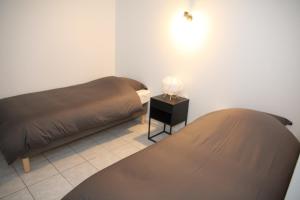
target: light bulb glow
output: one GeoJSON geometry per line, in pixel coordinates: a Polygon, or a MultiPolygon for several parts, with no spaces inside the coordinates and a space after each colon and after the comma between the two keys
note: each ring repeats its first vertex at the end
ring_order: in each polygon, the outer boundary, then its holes
{"type": "Polygon", "coordinates": [[[194,50],[199,48],[202,47],[207,37],[209,29],[208,24],[208,20],[204,15],[199,12],[194,12],[190,14],[194,17],[193,18],[192,20],[187,20],[184,16],[184,11],[180,11],[174,18],[171,27],[171,32],[173,40],[177,47],[181,49],[188,50],[194,50]]]}
{"type": "Polygon", "coordinates": [[[164,78],[162,82],[162,89],[163,93],[171,96],[176,95],[177,95],[182,91],[183,87],[183,85],[182,81],[175,77],[169,76],[168,76],[164,78]]]}

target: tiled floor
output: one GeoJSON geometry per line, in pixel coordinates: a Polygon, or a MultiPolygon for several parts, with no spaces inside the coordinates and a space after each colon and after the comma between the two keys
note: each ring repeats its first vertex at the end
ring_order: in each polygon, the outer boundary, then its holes
{"type": "MultiPolygon", "coordinates": [[[[0,153],[0,200],[59,200],[67,193],[84,180],[95,173],[116,162],[153,144],[147,138],[147,124],[141,124],[137,121],[132,121],[116,127],[88,137],[75,142],[53,150],[32,158],[31,163],[32,169],[30,173],[24,174],[21,163],[19,160],[9,167],[4,160],[0,153]]],[[[156,139],[160,140],[167,136],[162,135],[156,139]]],[[[152,129],[157,129],[157,125],[153,125],[152,129]]]]}

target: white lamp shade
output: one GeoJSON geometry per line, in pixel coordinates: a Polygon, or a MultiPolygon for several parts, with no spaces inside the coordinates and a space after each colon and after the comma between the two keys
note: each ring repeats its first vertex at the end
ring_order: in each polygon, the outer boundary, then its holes
{"type": "Polygon", "coordinates": [[[181,92],[183,88],[183,84],[182,81],[174,77],[169,76],[165,78],[164,78],[162,82],[163,86],[162,87],[163,93],[171,96],[176,95],[177,95],[181,92]]]}

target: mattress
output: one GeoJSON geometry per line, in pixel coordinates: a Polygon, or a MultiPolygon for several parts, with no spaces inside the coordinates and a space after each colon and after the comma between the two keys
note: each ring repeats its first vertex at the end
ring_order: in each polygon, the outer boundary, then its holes
{"type": "Polygon", "coordinates": [[[63,200],[80,200],[84,199],[95,200],[179,200],[185,199],[192,200],[206,199],[211,200],[268,200],[283,200],[289,185],[300,151],[300,143],[295,137],[277,118],[261,112],[243,109],[229,109],[208,114],[196,120],[178,133],[131,156],[97,173],[83,182],[63,198],[63,200]]]}

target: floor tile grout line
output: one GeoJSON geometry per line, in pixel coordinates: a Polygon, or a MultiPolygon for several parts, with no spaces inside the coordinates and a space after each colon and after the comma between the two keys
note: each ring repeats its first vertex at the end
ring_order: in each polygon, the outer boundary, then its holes
{"type": "MultiPolygon", "coordinates": [[[[102,147],[103,149],[111,153],[117,157],[121,159],[123,159],[119,157],[119,156],[112,152],[113,150],[121,147],[122,146],[124,146],[128,144],[134,145],[132,144],[128,141],[122,138],[117,138],[120,139],[124,142],[126,143],[120,145],[120,146],[118,146],[112,149],[110,149],[106,147],[105,146],[105,145],[102,147]]],[[[90,163],[89,161],[95,159],[96,157],[92,159],[87,159],[84,157],[79,153],[72,149],[74,148],[70,147],[72,150],[85,160],[89,162],[90,163]]],[[[93,140],[92,139],[93,143],[96,143],[94,144],[99,145],[98,143],[93,140]]],[[[137,148],[139,147],[134,146],[137,148]]],[[[113,139],[112,137],[111,139],[113,139]]],[[[107,143],[106,141],[105,143],[107,143]]]]}
{"type": "Polygon", "coordinates": [[[89,163],[90,164],[88,160],[84,160],[86,161],[78,164],[77,164],[70,168],[60,171],[58,172],[61,174],[67,171],[79,166],[84,164],[89,163]]]}
{"type": "MultiPolygon", "coordinates": [[[[69,145],[68,143],[69,149],[70,147],[73,152],[74,153],[83,159],[83,160],[88,161],[86,158],[79,153],[74,150],[73,149],[70,145],[70,143],[69,145]]],[[[65,171],[65,170],[64,169],[64,171],[65,171]]]]}
{"type": "MultiPolygon", "coordinates": [[[[77,166],[87,161],[85,160],[87,159],[85,159],[79,154],[72,149],[69,147],[70,146],[68,144],[63,147],[68,147],[70,148],[71,152],[80,157],[85,161],[77,164],[76,164],[73,166],[69,168],[67,168],[63,170],[59,170],[51,160],[46,157],[48,156],[43,155],[48,162],[59,172],[57,173],[63,172],[67,170],[72,169],[72,168],[77,166]]],[[[64,159],[63,157],[62,159],[64,159]]]]}
{"type": "MultiPolygon", "coordinates": [[[[105,144],[106,143],[110,142],[112,139],[115,139],[113,138],[112,137],[109,141],[105,141],[103,144],[105,145],[102,147],[100,147],[109,152],[110,152],[115,149],[118,148],[119,148],[119,146],[112,149],[107,148],[105,144]]],[[[96,157],[91,159],[87,159],[78,152],[77,152],[71,147],[70,147],[72,150],[73,151],[85,160],[87,161],[95,159],[96,157]]],[[[117,138],[120,139],[124,142],[126,143],[121,145],[121,146],[125,145],[129,142],[127,141],[126,140],[122,138],[117,138]]],[[[101,145],[98,143],[96,143],[98,142],[91,139],[94,144],[97,145],[101,145]]]]}
{"type": "MultiPolygon", "coordinates": [[[[61,175],[64,180],[69,184],[70,184],[71,188],[72,188],[76,187],[63,175],[63,171],[64,172],[71,169],[83,164],[86,163],[90,164],[96,171],[95,173],[96,173],[100,170],[93,165],[90,161],[78,153],[72,148],[71,148],[69,144],[67,146],[69,147],[72,152],[82,158],[85,162],[84,162],[77,164],[70,168],[61,171],[47,158],[48,157],[43,154],[42,155],[49,163],[50,164],[57,170],[58,174],[53,175],[35,183],[29,186],[32,186],[44,181],[58,175],[61,175]]],[[[26,184],[24,184],[27,189],[30,193],[31,197],[32,195],[33,199],[35,199],[33,195],[30,191],[26,184]]],[[[111,153],[119,158],[120,158],[119,156],[115,155],[115,153],[111,152],[111,153]]],[[[107,149],[106,149],[109,153],[111,151],[107,149]]],[[[97,145],[94,141],[93,143],[97,145]]],[[[23,180],[22,181],[23,183],[23,180]]]]}
{"type": "Polygon", "coordinates": [[[33,184],[29,185],[27,185],[18,173],[14,166],[12,167],[16,174],[21,180],[25,187],[15,192],[9,194],[0,198],[3,198],[18,192],[26,188],[29,192],[30,194],[33,198],[35,200],[35,199],[29,188],[30,187],[47,180],[55,176],[60,175],[69,183],[72,188],[74,188],[73,184],[67,180],[67,179],[62,173],[73,168],[85,163],[86,162],[88,162],[95,170],[99,171],[96,167],[91,164],[88,160],[84,159],[85,161],[85,162],[78,164],[77,164],[70,168],[66,169],[62,171],[58,170],[58,168],[43,154],[40,155],[47,160],[49,164],[53,166],[57,172],[57,173],[52,175],[48,177],[38,181],[33,184]]]}
{"type": "Polygon", "coordinates": [[[100,171],[102,170],[100,170],[95,166],[94,165],[94,164],[89,161],[88,162],[89,164],[95,168],[97,172],[95,173],[98,173],[100,171]]]}
{"type": "Polygon", "coordinates": [[[43,180],[38,181],[35,183],[28,186],[27,185],[28,188],[38,184],[51,178],[55,176],[59,175],[59,173],[55,174],[54,174],[48,177],[43,179],[43,180]]]}
{"type": "MultiPolygon", "coordinates": [[[[24,181],[22,177],[19,173],[18,170],[14,167],[13,167],[17,174],[20,178],[25,184],[25,185],[29,187],[36,184],[37,183],[41,182],[53,176],[58,174],[58,173],[48,177],[47,178],[43,178],[43,179],[36,182],[32,184],[27,185],[25,181],[25,179],[24,181]]],[[[45,159],[45,161],[48,161],[48,163],[54,167],[50,161],[49,163],[48,158],[47,160],[43,154],[39,155],[45,159]]],[[[21,170],[22,170],[24,171],[23,167],[21,165],[21,170]]],[[[25,171],[24,174],[26,174],[25,171]]],[[[56,171],[58,172],[58,170],[56,171]]],[[[29,171],[28,173],[30,173],[29,171]]]]}
{"type": "MultiPolygon", "coordinates": [[[[79,153],[74,150],[70,145],[71,144],[66,145],[71,149],[71,151],[79,156],[87,163],[97,171],[94,174],[102,170],[100,170],[91,163],[91,162],[89,161],[93,159],[87,159],[79,153]]],[[[73,188],[77,186],[73,185],[64,175],[63,172],[68,171],[66,170],[70,170],[80,165],[84,164],[85,163],[81,163],[77,165],[76,165],[71,168],[61,171],[58,170],[59,174],[70,184],[73,188]]],[[[99,145],[94,141],[92,139],[92,141],[95,145],[99,145]]],[[[105,149],[106,150],[109,152],[111,150],[105,149]]],[[[114,154],[113,154],[113,155],[117,156],[114,154]]],[[[50,159],[49,162],[51,162],[50,159]]],[[[117,157],[119,158],[118,155],[117,157]]],[[[48,160],[47,157],[46,159],[48,160]]],[[[55,165],[54,167],[56,168],[55,165]]],[[[104,146],[103,148],[105,148],[104,146]]],[[[112,151],[111,153],[113,153],[112,151]]]]}
{"type": "MultiPolygon", "coordinates": [[[[22,178],[18,173],[17,169],[14,167],[13,168],[13,169],[22,182],[25,186],[25,187],[29,193],[33,200],[35,200],[34,196],[33,195],[29,189],[29,188],[25,182],[22,178]]],[[[18,192],[21,191],[20,189],[18,192]]],[[[23,187],[22,191],[24,189],[23,187]]]]}
{"type": "MultiPolygon", "coordinates": [[[[59,174],[71,185],[72,189],[76,187],[61,173],[59,174]]],[[[66,194],[65,193],[65,195],[66,195],[66,194]]]]}
{"type": "MultiPolygon", "coordinates": [[[[58,171],[58,173],[50,176],[49,177],[37,182],[37,183],[30,185],[29,187],[31,187],[44,181],[49,180],[49,179],[59,175],[63,176],[62,175],[62,173],[61,175],[58,171]]],[[[28,189],[30,193],[33,197],[34,200],[36,200],[36,198],[34,198],[34,197],[31,193],[30,189],[28,188],[28,189]]],[[[65,180],[69,183],[67,184],[70,184],[71,188],[73,189],[72,183],[71,185],[67,180],[65,180]]],[[[66,179],[64,177],[61,178],[66,179]]]]}
{"type": "Polygon", "coordinates": [[[145,145],[145,147],[141,148],[143,147],[138,147],[138,145],[135,145],[133,142],[129,141],[127,142],[129,142],[134,146],[137,148],[140,148],[138,149],[142,150],[152,145],[154,144],[145,145]]]}
{"type": "MultiPolygon", "coordinates": [[[[64,172],[60,173],[61,175],[61,177],[62,175],[65,180],[66,178],[66,181],[73,187],[71,188],[75,188],[77,185],[72,184],[63,173],[64,172]]],[[[85,164],[86,163],[90,165],[92,167],[93,167],[94,171],[95,169],[96,171],[94,174],[98,172],[98,169],[94,167],[92,164],[87,161],[88,162],[82,163],[80,164],[85,164]]],[[[92,173],[91,177],[93,175],[92,173]]],[[[77,166],[79,166],[78,164],[77,166]]]]}
{"type": "Polygon", "coordinates": [[[5,198],[16,193],[21,191],[25,189],[26,189],[26,185],[25,187],[14,192],[8,194],[1,197],[0,200],[5,198]]]}
{"type": "MultiPolygon", "coordinates": [[[[78,152],[69,144],[67,146],[72,152],[73,153],[80,157],[85,161],[83,162],[75,165],[67,169],[65,169],[61,171],[43,154],[40,155],[46,160],[44,161],[46,161],[56,169],[57,173],[49,177],[43,179],[33,184],[27,186],[27,185],[20,175],[19,175],[18,171],[15,167],[15,166],[12,167],[18,178],[20,178],[25,187],[15,192],[9,194],[0,198],[4,198],[8,196],[18,192],[24,189],[28,190],[32,198],[35,199],[33,195],[29,189],[29,187],[37,184],[53,177],[59,175],[61,175],[64,180],[68,182],[72,188],[75,187],[72,183],[68,181],[68,179],[62,174],[66,171],[76,167],[85,163],[87,163],[97,171],[95,173],[102,170],[99,170],[96,166],[92,165],[94,164],[90,161],[94,159],[88,159],[86,158],[78,152]]],[[[132,154],[134,154],[144,149],[144,147],[139,146],[131,141],[121,137],[125,135],[119,135],[121,134],[117,133],[109,141],[113,140],[115,138],[120,139],[126,143],[119,145],[112,149],[107,148],[103,146],[104,149],[108,152],[115,156],[119,159],[121,159],[116,162],[125,159],[116,153],[112,151],[125,145],[129,145],[137,149],[138,151],[134,153],[132,154]]],[[[99,143],[94,139],[90,138],[87,140],[91,141],[91,144],[95,145],[99,145],[99,143]]],[[[133,134],[137,133],[138,131],[137,132],[134,130],[129,134],[133,134]]],[[[152,145],[145,144],[145,148],[152,145]]],[[[115,162],[110,165],[109,166],[113,165],[115,162]]],[[[108,142],[107,140],[105,143],[108,142]]],[[[132,155],[131,153],[129,156],[132,155]]],[[[125,158],[128,157],[127,155],[125,158]]]]}
{"type": "MultiPolygon", "coordinates": [[[[129,155],[129,156],[123,157],[120,156],[115,153],[116,152],[111,151],[111,153],[120,159],[119,161],[120,161],[138,152],[141,151],[140,149],[132,144],[129,144],[136,148],[140,150],[134,153],[129,155]]],[[[118,162],[118,161],[117,160],[117,162],[118,162]]]]}
{"type": "Polygon", "coordinates": [[[118,146],[111,149],[108,148],[104,146],[103,148],[108,151],[112,151],[116,149],[122,147],[120,146],[124,146],[128,144],[127,140],[126,142],[125,140],[125,144],[118,145],[118,146]]]}
{"type": "MultiPolygon", "coordinates": [[[[108,166],[104,167],[106,168],[116,163],[117,162],[118,162],[124,159],[125,158],[122,158],[113,152],[112,151],[112,150],[105,149],[106,151],[112,154],[117,158],[118,158],[118,161],[117,161],[113,163],[108,166]]],[[[91,161],[97,158],[97,157],[94,158],[87,161],[90,163],[95,169],[96,167],[97,172],[98,172],[104,169],[103,167],[103,169],[99,169],[95,166],[94,165],[91,161]]]]}
{"type": "MultiPolygon", "coordinates": [[[[69,183],[72,188],[72,189],[76,187],[77,186],[75,186],[64,176],[63,172],[64,172],[71,169],[76,167],[87,162],[90,164],[87,159],[86,159],[82,156],[73,150],[70,146],[70,144],[66,145],[71,149],[73,153],[78,155],[79,156],[84,160],[85,160],[85,162],[78,164],[77,164],[72,167],[68,169],[62,170],[63,171],[58,170],[58,168],[45,156],[49,163],[50,162],[53,166],[64,179],[69,183]]],[[[96,171],[98,169],[96,168],[92,165],[92,167],[94,167],[96,171]]]]}
{"type": "MultiPolygon", "coordinates": [[[[57,170],[55,166],[42,154],[39,156],[41,156],[47,161],[48,161],[49,164],[53,167],[54,167],[57,172],[57,173],[50,176],[42,179],[32,184],[28,185],[28,188],[32,186],[42,182],[59,174],[59,170],[57,170]]],[[[26,182],[25,185],[27,186],[26,182]]]]}
{"type": "MultiPolygon", "coordinates": [[[[108,166],[106,167],[108,167],[116,163],[117,162],[118,162],[124,159],[125,158],[120,157],[120,156],[113,152],[113,149],[108,149],[104,147],[103,147],[106,151],[112,154],[119,159],[119,160],[115,162],[108,166]]],[[[132,144],[128,141],[122,138],[119,139],[123,140],[126,144],[124,144],[114,148],[115,149],[119,148],[126,145],[131,145],[138,149],[139,149],[139,148],[132,144]]],[[[104,169],[99,169],[95,166],[94,165],[94,164],[89,161],[93,160],[94,159],[89,159],[91,160],[87,160],[91,165],[99,171],[103,170],[104,169]]],[[[96,158],[97,157],[93,158],[96,159],[96,158]]]]}
{"type": "Polygon", "coordinates": [[[46,158],[48,161],[48,163],[49,161],[58,172],[58,174],[62,176],[72,187],[73,189],[73,185],[67,180],[66,179],[58,169],[47,157],[46,158]]]}
{"type": "MultiPolygon", "coordinates": [[[[88,159],[87,159],[83,156],[81,154],[74,151],[77,155],[78,153],[78,156],[79,156],[91,165],[91,164],[88,159]]],[[[79,164],[75,166],[69,169],[69,170],[75,167],[81,165],[79,164]]],[[[97,171],[97,168],[92,165],[92,167],[94,167],[97,171]]],[[[65,171],[67,171],[65,170],[63,171],[61,172],[63,173],[65,171]]],[[[83,164],[82,162],[81,164],[83,164]]]]}

